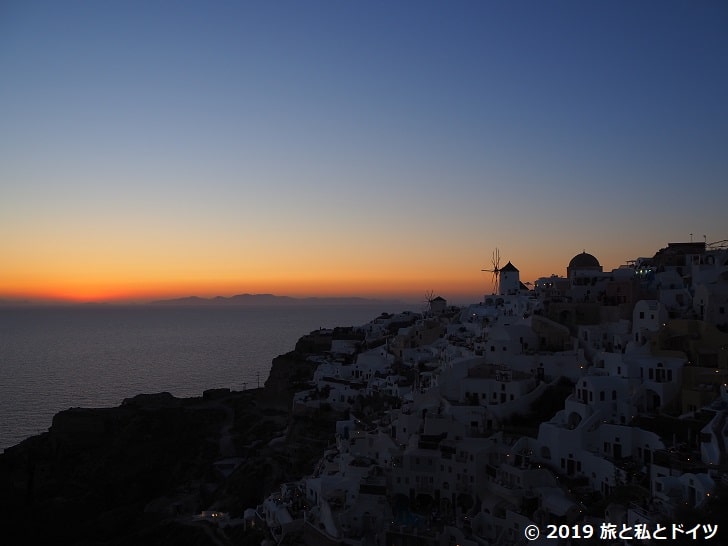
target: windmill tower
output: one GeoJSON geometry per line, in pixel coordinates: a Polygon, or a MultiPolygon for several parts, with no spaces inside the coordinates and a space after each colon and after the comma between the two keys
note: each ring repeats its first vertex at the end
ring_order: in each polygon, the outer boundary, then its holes
{"type": "Polygon", "coordinates": [[[434,297],[434,292],[430,290],[425,296],[425,307],[423,313],[424,317],[429,317],[439,315],[446,311],[447,305],[447,300],[439,296],[434,297]]]}
{"type": "Polygon", "coordinates": [[[500,262],[500,257],[498,247],[493,251],[492,256],[491,265],[492,265],[491,269],[483,269],[480,271],[492,273],[493,294],[499,294],[499,286],[500,272],[501,270],[499,266],[500,262]]]}
{"type": "Polygon", "coordinates": [[[509,261],[504,267],[500,269],[500,295],[514,295],[519,293],[521,287],[519,270],[509,261]]]}
{"type": "Polygon", "coordinates": [[[425,298],[424,303],[425,305],[423,314],[426,316],[431,315],[433,312],[432,308],[432,304],[434,300],[434,291],[431,290],[425,294],[425,298]]]}

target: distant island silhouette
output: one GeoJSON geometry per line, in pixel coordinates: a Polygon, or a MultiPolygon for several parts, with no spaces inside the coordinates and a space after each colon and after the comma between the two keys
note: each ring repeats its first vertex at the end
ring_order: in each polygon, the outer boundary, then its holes
{"type": "Polygon", "coordinates": [[[269,305],[375,305],[379,304],[386,305],[407,305],[404,301],[355,297],[311,297],[299,298],[288,296],[280,296],[272,294],[252,294],[246,293],[227,297],[220,296],[209,298],[203,298],[196,296],[191,296],[179,298],[158,300],[150,302],[151,305],[269,305]]]}

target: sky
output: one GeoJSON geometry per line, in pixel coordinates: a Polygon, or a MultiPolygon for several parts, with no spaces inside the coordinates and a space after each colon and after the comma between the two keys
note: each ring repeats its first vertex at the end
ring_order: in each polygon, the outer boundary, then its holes
{"type": "Polygon", "coordinates": [[[587,250],[608,270],[677,241],[728,239],[728,4],[722,1],[453,1],[89,1],[4,0],[0,5],[0,300],[139,301],[168,297],[271,293],[294,296],[353,295],[421,300],[430,290],[454,302],[476,301],[492,291],[490,268],[493,249],[519,269],[522,282],[564,272],[573,255],[587,250]]]}

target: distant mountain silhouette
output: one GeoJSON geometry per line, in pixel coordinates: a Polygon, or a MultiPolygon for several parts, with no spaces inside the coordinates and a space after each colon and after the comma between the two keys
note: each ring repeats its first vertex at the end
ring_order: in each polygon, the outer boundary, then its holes
{"type": "Polygon", "coordinates": [[[25,306],[30,304],[34,302],[29,300],[21,299],[16,300],[14,299],[0,299],[0,306],[25,306]]]}
{"type": "Polygon", "coordinates": [[[192,296],[173,299],[159,300],[150,303],[154,305],[271,305],[349,305],[396,304],[400,305],[404,302],[397,300],[388,300],[357,297],[316,297],[296,298],[288,296],[279,296],[271,294],[250,294],[246,293],[227,297],[219,296],[211,298],[203,298],[196,296],[192,296]]]}

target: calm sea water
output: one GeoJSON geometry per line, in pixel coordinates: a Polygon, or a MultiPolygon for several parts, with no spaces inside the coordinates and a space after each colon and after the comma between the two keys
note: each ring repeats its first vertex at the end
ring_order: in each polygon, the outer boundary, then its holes
{"type": "Polygon", "coordinates": [[[355,306],[185,307],[140,306],[134,307],[96,307],[0,308],[0,450],[16,444],[29,436],[48,430],[55,412],[72,407],[106,407],[119,405],[123,399],[137,394],[167,391],[176,396],[199,396],[205,389],[225,387],[237,390],[262,386],[267,378],[274,357],[292,350],[300,336],[321,327],[363,325],[384,311],[395,312],[402,309],[386,309],[379,305],[355,306]]]}

